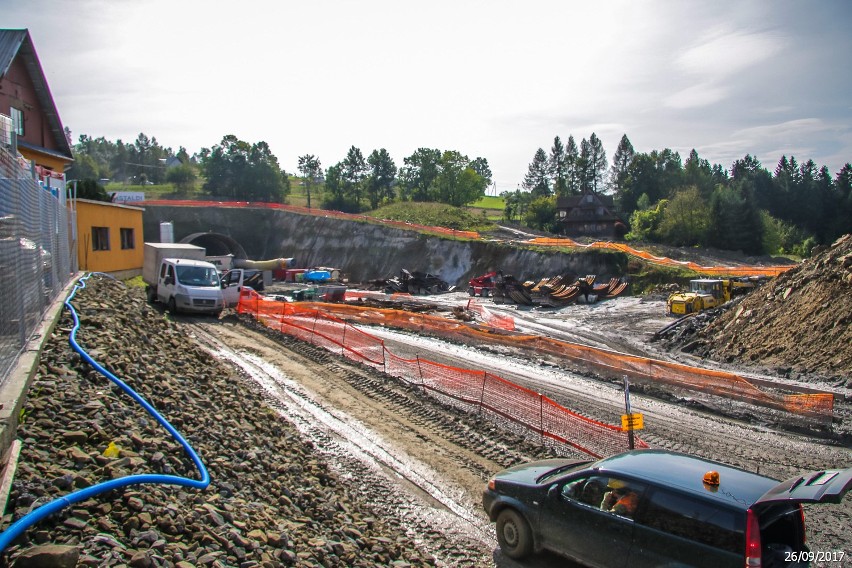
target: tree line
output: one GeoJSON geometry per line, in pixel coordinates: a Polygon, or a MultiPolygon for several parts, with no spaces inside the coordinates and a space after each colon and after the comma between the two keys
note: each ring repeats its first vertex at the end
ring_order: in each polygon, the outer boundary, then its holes
{"type": "MultiPolygon", "coordinates": [[[[593,133],[578,145],[572,134],[565,144],[557,135],[548,153],[538,148],[518,190],[504,193],[504,219],[558,233],[557,199],[592,192],[612,199],[615,211],[631,226],[626,238],[680,246],[706,246],[757,254],[808,254],[815,245],[829,243],[842,234],[852,232],[852,167],[848,162],[833,178],[825,166],[819,167],[810,159],[800,164],[794,156],[783,156],[771,173],[751,154],[733,162],[730,170],[701,158],[693,148],[686,160],[670,149],[636,152],[626,134],[622,136],[610,164],[600,139],[593,133]]],[[[201,193],[212,198],[248,201],[286,202],[291,189],[291,177],[298,178],[305,189],[308,207],[357,212],[397,201],[439,202],[457,206],[469,205],[483,196],[493,177],[486,158],[471,159],[457,151],[419,147],[398,166],[384,147],[366,156],[353,145],[342,160],[324,169],[319,157],[308,153],[298,157],[298,175],[285,172],[265,142],[249,143],[227,134],[218,144],[191,155],[182,146],[177,152],[159,145],[156,138],[140,133],[132,144],[81,135],[73,147],[75,159],[67,178],[84,180],[82,197],[110,199],[96,181],[105,179],[138,184],[172,182],[178,194],[194,191],[201,182],[201,193]],[[165,161],[176,156],[182,165],[166,168],[165,161]]]]}
{"type": "Polygon", "coordinates": [[[852,232],[852,166],[847,162],[833,178],[826,166],[818,167],[811,159],[799,164],[794,156],[783,156],[771,174],[754,156],[748,155],[734,162],[729,170],[700,157],[694,148],[684,162],[678,152],[667,149],[636,153],[626,134],[622,136],[610,167],[599,139],[593,134],[578,147],[571,135],[565,145],[557,135],[549,154],[539,147],[530,163],[521,188],[501,194],[505,201],[504,217],[508,220],[519,220],[532,227],[557,232],[556,207],[558,198],[589,193],[601,194],[612,199],[615,210],[631,226],[626,238],[679,246],[700,246],[742,251],[748,254],[798,254],[806,257],[815,245],[829,243],[841,235],[852,232]]]}
{"type": "MultiPolygon", "coordinates": [[[[178,192],[188,192],[203,178],[201,192],[211,197],[247,201],[285,202],[291,190],[290,174],[283,170],[265,142],[251,144],[227,134],[219,144],[201,150],[190,157],[183,147],[176,155],[181,161],[181,166],[167,168],[164,163],[173,153],[171,149],[161,147],[156,140],[141,133],[135,142],[130,144],[82,135],[74,147],[75,161],[68,173],[68,179],[91,180],[109,179],[117,182],[150,183],[173,183],[178,192]]],[[[481,198],[492,181],[492,174],[486,158],[471,159],[457,151],[421,148],[403,160],[403,165],[398,167],[386,149],[373,150],[366,158],[359,148],[352,146],[342,160],[324,170],[318,157],[309,153],[298,158],[298,171],[305,188],[308,208],[318,203],[322,208],[353,212],[371,209],[396,201],[431,201],[457,206],[467,205],[481,198]]]]}

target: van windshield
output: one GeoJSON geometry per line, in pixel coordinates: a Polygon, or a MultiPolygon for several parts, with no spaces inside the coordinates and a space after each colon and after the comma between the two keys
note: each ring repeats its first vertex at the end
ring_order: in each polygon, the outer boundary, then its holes
{"type": "Polygon", "coordinates": [[[220,287],[220,282],[218,274],[215,268],[210,267],[192,266],[177,266],[177,280],[182,284],[187,286],[206,287],[220,287]]]}

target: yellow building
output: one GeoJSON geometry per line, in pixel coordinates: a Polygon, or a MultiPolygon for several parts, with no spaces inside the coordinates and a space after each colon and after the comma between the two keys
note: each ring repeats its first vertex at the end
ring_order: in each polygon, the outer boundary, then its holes
{"type": "Polygon", "coordinates": [[[143,208],[120,204],[81,199],[72,201],[71,206],[76,205],[76,239],[79,270],[89,272],[102,272],[110,274],[120,279],[141,275],[144,256],[143,227],[143,208]]]}

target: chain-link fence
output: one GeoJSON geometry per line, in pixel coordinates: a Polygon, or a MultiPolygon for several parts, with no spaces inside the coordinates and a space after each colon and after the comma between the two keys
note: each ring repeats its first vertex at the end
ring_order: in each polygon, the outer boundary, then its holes
{"type": "Polygon", "coordinates": [[[69,213],[66,207],[65,185],[62,176],[41,170],[19,157],[15,147],[15,139],[12,120],[0,114],[0,378],[4,381],[31,335],[40,322],[47,308],[62,290],[71,277],[71,259],[69,241],[69,213]]]}

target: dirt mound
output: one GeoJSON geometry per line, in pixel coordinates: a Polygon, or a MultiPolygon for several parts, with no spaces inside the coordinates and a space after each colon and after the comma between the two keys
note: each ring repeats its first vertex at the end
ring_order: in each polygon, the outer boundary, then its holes
{"type": "Polygon", "coordinates": [[[849,325],[852,320],[852,233],[839,238],[831,247],[821,251],[795,268],[772,280],[739,302],[733,303],[703,327],[696,329],[694,337],[682,339],[695,354],[726,362],[765,366],[787,375],[796,373],[799,379],[829,379],[852,388],[852,329],[849,325]]]}

